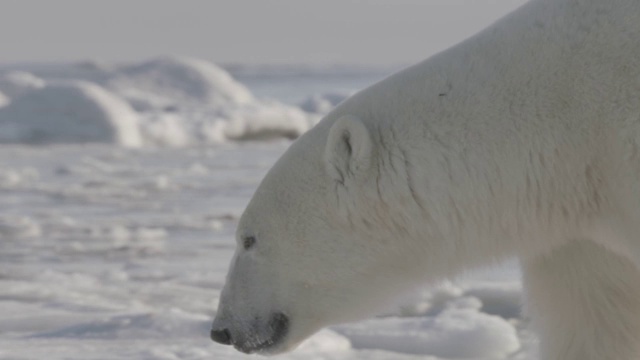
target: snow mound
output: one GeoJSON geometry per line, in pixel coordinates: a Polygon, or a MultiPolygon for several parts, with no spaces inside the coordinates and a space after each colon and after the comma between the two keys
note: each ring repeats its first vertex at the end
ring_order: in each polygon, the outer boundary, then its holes
{"type": "Polygon", "coordinates": [[[33,90],[17,98],[8,105],[0,109],[0,142],[14,142],[35,144],[48,143],[108,143],[131,147],[143,145],[139,129],[137,114],[126,102],[97,85],[81,81],[48,84],[40,89],[33,90]]]}
{"type": "Polygon", "coordinates": [[[0,76],[0,92],[10,98],[14,98],[24,94],[30,91],[43,88],[46,85],[44,80],[28,72],[20,71],[13,71],[0,76]]]}
{"type": "Polygon", "coordinates": [[[336,106],[343,101],[350,97],[354,93],[348,92],[330,92],[332,93],[316,94],[309,97],[299,104],[299,107],[303,110],[309,113],[320,114],[325,114],[329,112],[336,106]]]}
{"type": "Polygon", "coordinates": [[[146,107],[157,107],[162,104],[169,107],[175,105],[176,101],[216,107],[231,104],[245,104],[253,101],[253,96],[245,86],[235,81],[227,72],[213,64],[203,60],[181,57],[164,57],[142,63],[121,68],[120,74],[110,81],[109,87],[130,101],[139,109],[146,107]]]}
{"type": "Polygon", "coordinates": [[[187,131],[183,123],[183,119],[176,115],[168,113],[154,113],[141,119],[141,131],[145,140],[145,144],[163,147],[182,147],[188,145],[191,141],[192,136],[187,131]]]}
{"type": "Polygon", "coordinates": [[[267,140],[277,138],[282,138],[295,139],[310,128],[310,123],[306,115],[301,111],[296,108],[277,103],[262,102],[260,103],[256,103],[244,106],[232,108],[225,111],[221,115],[224,120],[220,123],[213,123],[210,134],[212,139],[218,138],[222,137],[227,140],[267,140]]]}
{"type": "Polygon", "coordinates": [[[198,110],[174,113],[168,112],[150,111],[142,114],[140,122],[142,134],[146,145],[166,147],[181,147],[196,144],[214,144],[232,141],[261,141],[282,138],[295,139],[310,128],[312,124],[310,117],[298,108],[274,102],[257,101],[244,105],[231,105],[205,111],[198,110]]]}
{"type": "Polygon", "coordinates": [[[520,343],[516,330],[510,323],[499,317],[478,312],[474,306],[464,306],[458,308],[445,310],[436,317],[412,318],[389,318],[370,320],[361,323],[336,327],[335,331],[349,339],[355,349],[376,349],[418,355],[429,355],[447,359],[482,358],[503,359],[520,348],[520,343]]]}
{"type": "Polygon", "coordinates": [[[232,78],[226,71],[207,61],[182,57],[164,57],[144,62],[121,66],[90,62],[51,65],[28,68],[29,72],[15,70],[1,76],[0,89],[6,87],[9,100],[4,107],[0,96],[0,142],[36,144],[47,143],[79,143],[98,142],[129,146],[176,147],[249,140],[294,139],[309,129],[322,115],[305,112],[296,106],[287,105],[274,101],[255,98],[246,87],[232,78]]]}

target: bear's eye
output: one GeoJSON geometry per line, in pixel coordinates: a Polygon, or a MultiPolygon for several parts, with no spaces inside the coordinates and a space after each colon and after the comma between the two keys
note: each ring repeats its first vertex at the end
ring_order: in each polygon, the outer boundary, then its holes
{"type": "Polygon", "coordinates": [[[246,236],[242,238],[243,242],[243,246],[245,250],[248,250],[254,246],[256,242],[256,238],[253,236],[246,236]]]}

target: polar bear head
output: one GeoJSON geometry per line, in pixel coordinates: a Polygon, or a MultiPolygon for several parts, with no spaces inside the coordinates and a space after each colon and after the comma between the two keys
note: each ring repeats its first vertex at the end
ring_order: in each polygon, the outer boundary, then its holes
{"type": "Polygon", "coordinates": [[[268,173],[258,188],[240,220],[237,232],[237,249],[231,264],[211,334],[213,341],[232,345],[242,352],[270,354],[288,351],[325,325],[355,320],[369,315],[387,302],[406,282],[407,274],[404,263],[409,257],[394,239],[390,241],[388,211],[379,197],[380,166],[376,160],[379,152],[367,124],[353,116],[343,116],[334,121],[324,121],[297,140],[268,173]]]}

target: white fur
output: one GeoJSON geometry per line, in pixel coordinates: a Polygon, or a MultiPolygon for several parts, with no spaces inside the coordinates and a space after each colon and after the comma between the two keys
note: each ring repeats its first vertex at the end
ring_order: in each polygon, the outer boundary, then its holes
{"type": "Polygon", "coordinates": [[[464,270],[516,255],[523,261],[528,299],[541,333],[544,360],[637,359],[640,355],[640,272],[640,153],[640,2],[636,0],[534,0],[469,40],[354,95],[293,144],[264,179],[239,223],[239,238],[248,233],[258,238],[255,248],[245,251],[240,245],[230,272],[214,327],[228,327],[235,338],[251,341],[269,336],[263,320],[276,310],[291,317],[291,327],[286,342],[268,352],[286,351],[324,325],[366,317],[397,293],[424,282],[452,276],[464,270]]]}
{"type": "Polygon", "coordinates": [[[528,297],[528,306],[543,345],[541,359],[637,359],[640,352],[638,337],[640,333],[640,273],[636,265],[629,260],[613,253],[587,240],[588,241],[575,241],[547,255],[532,259],[523,266],[528,297]]]}

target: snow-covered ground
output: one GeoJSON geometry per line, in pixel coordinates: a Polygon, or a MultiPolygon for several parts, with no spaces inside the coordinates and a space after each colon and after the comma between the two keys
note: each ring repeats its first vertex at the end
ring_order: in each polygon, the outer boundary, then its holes
{"type": "MultiPolygon", "coordinates": [[[[263,175],[294,138],[343,97],[386,74],[323,74],[236,70],[244,85],[217,66],[192,59],[164,58],[126,66],[92,63],[0,67],[0,154],[0,359],[246,359],[250,357],[209,341],[209,330],[234,246],[233,234],[240,214],[263,175]]],[[[417,290],[376,318],[323,330],[292,352],[278,359],[536,359],[536,345],[525,318],[520,313],[522,293],[516,264],[469,273],[456,280],[417,290]]]]}

